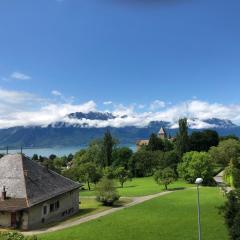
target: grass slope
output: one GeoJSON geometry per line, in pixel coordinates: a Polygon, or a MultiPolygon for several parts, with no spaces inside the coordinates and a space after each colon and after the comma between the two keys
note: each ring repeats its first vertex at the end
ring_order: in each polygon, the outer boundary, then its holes
{"type": "MultiPolygon", "coordinates": [[[[196,197],[196,190],[185,190],[183,191],[178,191],[165,196],[148,201],[144,203],[112,214],[90,222],[82,224],[78,226],[44,235],[40,235],[40,240],[82,240],[103,240],[123,240],[121,239],[130,240],[182,240],[184,239],[193,240],[197,239],[197,220],[196,197]]],[[[223,219],[218,213],[217,207],[221,205],[224,200],[220,192],[215,188],[201,188],[201,200],[203,239],[212,240],[220,239],[223,240],[228,240],[226,229],[224,225],[223,219]]]]}
{"type": "MultiPolygon", "coordinates": [[[[124,184],[124,188],[121,188],[118,182],[116,180],[116,185],[117,185],[120,196],[128,197],[143,196],[157,193],[163,191],[163,186],[159,186],[154,180],[153,177],[145,177],[143,178],[135,178],[131,180],[133,181],[129,181],[124,184]]],[[[193,185],[185,183],[186,182],[180,180],[176,182],[170,185],[169,184],[169,189],[172,189],[185,187],[189,187],[193,186],[193,185]]],[[[85,190],[80,192],[80,197],[83,196],[95,196],[95,191],[93,190],[91,191],[85,190]]]]}

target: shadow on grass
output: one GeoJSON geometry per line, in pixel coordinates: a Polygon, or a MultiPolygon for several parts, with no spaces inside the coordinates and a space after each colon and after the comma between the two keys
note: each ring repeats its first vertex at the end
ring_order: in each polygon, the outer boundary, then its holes
{"type": "Polygon", "coordinates": [[[169,191],[175,191],[187,189],[184,187],[175,187],[177,188],[171,188],[167,190],[169,191]]]}
{"type": "Polygon", "coordinates": [[[96,211],[98,209],[96,208],[82,208],[84,209],[80,209],[79,212],[72,216],[75,217],[76,217],[89,214],[92,212],[96,211]]]}
{"type": "Polygon", "coordinates": [[[129,188],[138,187],[136,185],[133,185],[129,186],[122,186],[124,187],[118,186],[115,188],[119,189],[125,189],[129,188]]]}

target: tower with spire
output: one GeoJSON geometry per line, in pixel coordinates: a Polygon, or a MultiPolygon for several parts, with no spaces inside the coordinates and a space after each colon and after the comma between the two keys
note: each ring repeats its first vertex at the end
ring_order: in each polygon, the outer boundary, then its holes
{"type": "Polygon", "coordinates": [[[162,127],[161,127],[158,133],[158,137],[162,139],[163,140],[167,138],[167,134],[165,129],[162,127]]]}

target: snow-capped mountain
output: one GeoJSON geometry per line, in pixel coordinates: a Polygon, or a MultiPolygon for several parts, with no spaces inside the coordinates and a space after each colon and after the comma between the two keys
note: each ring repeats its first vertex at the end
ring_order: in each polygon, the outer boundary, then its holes
{"type": "MultiPolygon", "coordinates": [[[[148,138],[151,133],[159,131],[160,127],[164,127],[170,135],[175,135],[178,127],[177,121],[161,121],[161,119],[152,121],[144,116],[140,120],[138,116],[119,115],[107,112],[91,112],[87,113],[77,112],[66,116],[61,120],[50,124],[46,126],[36,126],[26,127],[22,126],[5,129],[0,129],[0,147],[10,146],[11,147],[17,147],[21,146],[28,147],[42,147],[65,146],[71,146],[89,143],[93,139],[102,137],[106,130],[106,128],[109,128],[113,135],[118,138],[121,143],[133,143],[137,141],[135,140],[148,138]]],[[[211,119],[195,119],[188,119],[189,130],[194,131],[204,129],[214,129],[221,135],[225,135],[234,134],[240,137],[240,127],[229,120],[213,118],[211,119]]]]}

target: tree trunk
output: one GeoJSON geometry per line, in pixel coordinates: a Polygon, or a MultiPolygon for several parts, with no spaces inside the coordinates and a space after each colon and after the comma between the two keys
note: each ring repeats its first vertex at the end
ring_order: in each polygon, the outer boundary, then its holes
{"type": "Polygon", "coordinates": [[[165,190],[168,190],[167,184],[165,184],[165,190]]]}
{"type": "Polygon", "coordinates": [[[88,187],[89,192],[91,190],[90,183],[91,182],[87,181],[88,187]]]}

